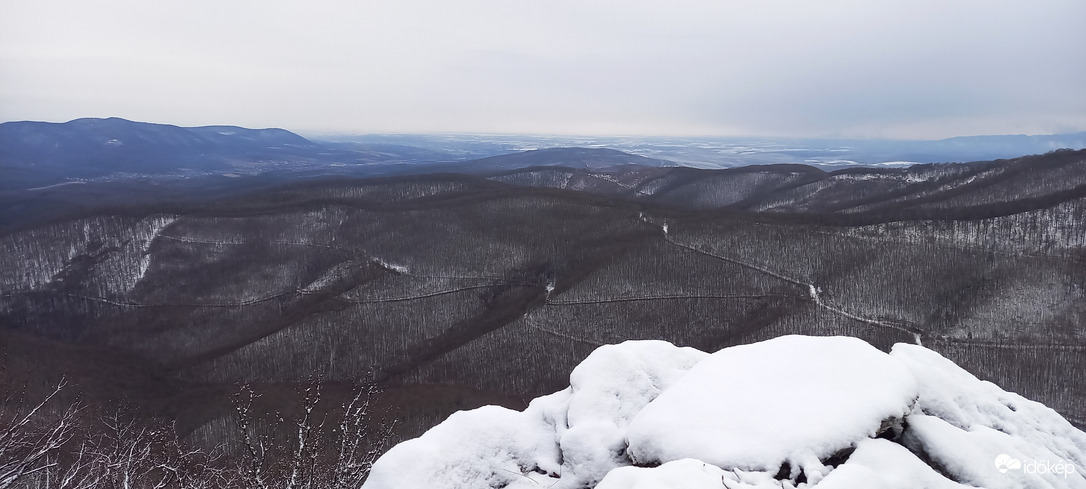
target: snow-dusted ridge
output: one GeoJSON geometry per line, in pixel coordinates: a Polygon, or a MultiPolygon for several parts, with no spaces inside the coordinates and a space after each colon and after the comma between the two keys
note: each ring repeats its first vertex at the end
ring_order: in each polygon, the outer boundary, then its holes
{"type": "Polygon", "coordinates": [[[917,345],[897,344],[888,355],[855,338],[786,336],[763,342],[724,349],[710,354],[660,341],[634,341],[600,347],[572,371],[568,389],[533,400],[523,412],[492,406],[456,413],[417,439],[398,444],[376,462],[366,489],[515,488],[677,489],[726,488],[1011,488],[1086,488],[1086,435],[1049,408],[980,380],[934,352],[917,345]]]}

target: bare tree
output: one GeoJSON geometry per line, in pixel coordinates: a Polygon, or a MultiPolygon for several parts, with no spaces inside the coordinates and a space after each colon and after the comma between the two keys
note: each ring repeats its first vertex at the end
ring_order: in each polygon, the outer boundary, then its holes
{"type": "Polygon", "coordinates": [[[383,422],[377,429],[373,426],[375,420],[379,422],[388,421],[387,413],[382,413],[381,419],[377,420],[374,411],[374,402],[381,390],[376,383],[371,382],[356,386],[351,400],[343,406],[343,414],[337,427],[338,448],[336,456],[328,473],[327,487],[336,488],[359,487],[368,475],[373,464],[381,454],[384,446],[390,438],[395,427],[395,421],[383,422]]]}
{"type": "Polygon", "coordinates": [[[163,423],[145,419],[134,414],[130,407],[122,405],[100,418],[95,432],[88,436],[87,449],[91,459],[89,479],[119,489],[143,488],[154,489],[174,488],[179,489],[201,489],[227,487],[232,483],[221,447],[205,450],[185,446],[178,438],[175,423],[163,423]]]}
{"type": "Polygon", "coordinates": [[[84,439],[79,443],[77,448],[68,453],[57,453],[50,455],[49,467],[38,475],[35,486],[41,489],[91,489],[100,486],[104,478],[104,473],[99,468],[90,443],[84,439]]]}
{"type": "Polygon", "coordinates": [[[358,487],[365,479],[384,445],[391,436],[395,423],[385,423],[375,429],[374,402],[380,391],[374,382],[356,386],[352,399],[340,406],[337,422],[331,427],[328,422],[328,412],[319,407],[323,396],[321,383],[315,378],[311,378],[307,385],[300,390],[301,404],[299,413],[287,420],[278,412],[272,413],[270,420],[257,418],[252,402],[259,397],[249,385],[243,384],[233,398],[238,428],[244,451],[239,467],[242,485],[247,488],[264,489],[272,487],[290,489],[358,487]],[[276,438],[275,432],[285,424],[291,433],[284,438],[276,438]]]}
{"type": "Polygon", "coordinates": [[[62,409],[58,401],[69,385],[64,379],[37,403],[28,403],[26,381],[20,389],[9,390],[0,409],[0,488],[33,487],[40,489],[87,489],[103,487],[118,489],[205,489],[227,487],[258,489],[334,489],[360,486],[390,437],[395,423],[385,423],[387,412],[377,418],[375,402],[380,390],[373,382],[357,385],[351,397],[339,406],[327,407],[322,383],[313,378],[299,390],[299,408],[287,417],[277,411],[261,414],[253,404],[260,396],[248,385],[242,385],[232,398],[242,448],[231,458],[222,447],[206,450],[188,447],[178,438],[176,425],[149,419],[125,404],[101,414],[78,401],[62,409]]]}
{"type": "Polygon", "coordinates": [[[78,401],[57,412],[54,401],[68,386],[66,378],[62,380],[38,403],[28,403],[27,382],[23,383],[21,387],[8,392],[3,399],[0,414],[0,489],[6,489],[59,465],[58,456],[63,446],[73,439],[76,433],[76,422],[82,410],[82,403],[78,401]]]}
{"type": "Polygon", "coordinates": [[[207,451],[183,446],[177,436],[176,425],[168,431],[168,435],[164,440],[161,453],[157,460],[156,465],[158,469],[169,475],[175,487],[179,489],[210,489],[230,486],[231,476],[224,465],[225,457],[220,446],[207,451]]]}
{"type": "Polygon", "coordinates": [[[102,471],[105,479],[114,487],[120,489],[146,488],[161,489],[166,487],[171,481],[173,474],[161,468],[157,460],[161,455],[158,449],[168,437],[165,428],[136,418],[131,412],[129,407],[123,405],[104,415],[100,418],[101,432],[93,440],[92,452],[97,460],[98,469],[102,471]]]}
{"type": "MultiPolygon", "coordinates": [[[[268,453],[275,444],[273,439],[265,433],[254,433],[259,427],[253,425],[258,418],[254,418],[253,401],[259,397],[249,384],[242,384],[237,392],[232,396],[231,400],[235,410],[238,431],[244,446],[245,453],[241,455],[238,467],[239,472],[238,483],[247,488],[268,489],[274,481],[275,473],[269,465],[272,458],[268,453]]],[[[280,418],[276,415],[276,426],[280,418]]]]}

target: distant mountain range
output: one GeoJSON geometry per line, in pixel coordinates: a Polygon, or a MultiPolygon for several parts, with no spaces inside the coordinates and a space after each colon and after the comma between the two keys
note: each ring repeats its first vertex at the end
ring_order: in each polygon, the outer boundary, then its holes
{"type": "Polygon", "coordinates": [[[482,173],[536,166],[558,165],[570,168],[596,169],[625,165],[724,168],[757,164],[808,164],[824,168],[854,166],[985,160],[1037,154],[1062,148],[1079,149],[1086,147],[1086,133],[1040,136],[992,136],[957,138],[938,141],[904,141],[737,138],[606,138],[466,135],[444,136],[410,135],[326,136],[326,140],[308,139],[283,129],[249,129],[232,126],[183,127],[129,121],[117,118],[99,119],[85,118],[64,123],[8,122],[0,125],[0,192],[41,188],[65,183],[146,178],[188,178],[215,175],[231,178],[258,175],[291,179],[327,176],[375,176],[441,172],[482,173]],[[554,152],[568,147],[580,147],[560,154],[554,152]]]}
{"type": "Polygon", "coordinates": [[[36,122],[12,122],[0,124],[0,169],[5,175],[0,190],[29,188],[73,181],[159,176],[188,176],[212,174],[248,175],[296,169],[317,169],[339,164],[363,165],[377,163],[417,162],[444,158],[424,150],[381,145],[376,148],[315,143],[283,129],[249,129],[232,126],[211,126],[187,128],[169,125],[133,122],[117,118],[103,119],[80,119],[60,124],[36,122]]]}
{"type": "Polygon", "coordinates": [[[656,159],[667,160],[679,165],[710,169],[716,169],[759,164],[804,164],[833,169],[854,166],[905,166],[916,163],[968,162],[1011,158],[1033,154],[1041,154],[1057,149],[1086,149],[1086,132],[1065,134],[1028,136],[1022,135],[960,137],[941,140],[897,140],[730,137],[578,137],[479,135],[375,135],[353,136],[313,136],[319,139],[369,144],[394,143],[451,152],[463,159],[469,159],[535,149],[566,147],[609,148],[656,159]]]}

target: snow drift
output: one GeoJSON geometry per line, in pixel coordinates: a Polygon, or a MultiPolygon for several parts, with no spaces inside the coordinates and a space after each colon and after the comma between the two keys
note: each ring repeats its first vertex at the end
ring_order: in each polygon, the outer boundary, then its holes
{"type": "Polygon", "coordinates": [[[657,341],[630,341],[597,349],[571,373],[569,389],[535,399],[523,413],[493,406],[457,413],[422,436],[397,445],[376,462],[365,489],[516,488],[678,489],[723,488],[987,487],[992,488],[1049,487],[1086,488],[1086,435],[1047,407],[979,380],[934,352],[915,345],[897,344],[888,355],[855,338],[786,336],[755,344],[733,347],[710,354],[657,341]]]}

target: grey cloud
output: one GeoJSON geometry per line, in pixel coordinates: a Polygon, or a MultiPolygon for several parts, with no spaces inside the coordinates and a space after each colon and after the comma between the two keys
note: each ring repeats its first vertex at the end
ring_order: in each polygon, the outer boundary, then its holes
{"type": "Polygon", "coordinates": [[[116,116],[181,124],[224,123],[309,130],[491,132],[838,135],[893,137],[944,137],[990,132],[1086,129],[1086,91],[1080,89],[1086,73],[1086,33],[1079,26],[1086,17],[1086,4],[1078,0],[1044,0],[1037,2],[855,0],[762,2],[691,0],[669,2],[469,0],[331,1],[309,3],[199,0],[161,4],[127,0],[31,2],[0,1],[0,119],[64,120],[84,116],[116,116]]]}

